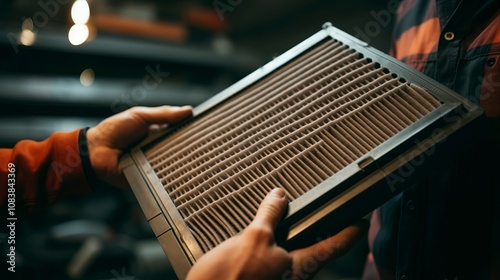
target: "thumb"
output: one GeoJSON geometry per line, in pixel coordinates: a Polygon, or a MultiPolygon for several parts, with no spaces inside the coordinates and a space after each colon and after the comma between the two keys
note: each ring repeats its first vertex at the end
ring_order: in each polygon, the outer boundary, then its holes
{"type": "Polygon", "coordinates": [[[277,188],[271,191],[264,199],[260,205],[257,213],[254,219],[250,225],[262,228],[266,228],[272,232],[275,230],[278,224],[283,217],[286,211],[287,201],[285,195],[285,190],[277,188]]]}

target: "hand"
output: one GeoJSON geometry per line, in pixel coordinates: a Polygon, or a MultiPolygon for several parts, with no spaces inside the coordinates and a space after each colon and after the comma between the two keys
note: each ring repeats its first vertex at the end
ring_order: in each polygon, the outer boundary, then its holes
{"type": "Polygon", "coordinates": [[[309,247],[288,252],[275,244],[274,231],[285,213],[287,201],[285,197],[285,192],[281,189],[275,189],[269,193],[261,204],[253,221],[242,233],[225,241],[201,257],[188,273],[187,280],[220,279],[310,279],[322,267],[328,262],[345,254],[367,229],[367,225],[362,223],[348,227],[336,235],[321,241],[309,247]]]}
{"type": "Polygon", "coordinates": [[[165,124],[172,124],[192,114],[192,108],[189,106],[180,107],[162,106],[153,108],[143,107],[134,107],[110,117],[104,120],[94,127],[89,129],[86,134],[91,165],[98,178],[112,185],[126,188],[128,185],[124,177],[118,164],[123,151],[144,138],[151,130],[156,130],[165,124]]]}

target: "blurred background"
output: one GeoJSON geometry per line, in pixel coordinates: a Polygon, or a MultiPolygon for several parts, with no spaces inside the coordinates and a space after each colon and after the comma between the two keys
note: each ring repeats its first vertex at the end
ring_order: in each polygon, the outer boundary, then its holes
{"type": "MultiPolygon", "coordinates": [[[[67,131],[94,125],[104,118],[136,105],[154,106],[163,104],[196,106],[319,30],[324,22],[330,21],[335,26],[368,42],[386,53],[390,46],[391,27],[394,17],[392,5],[398,1],[376,0],[367,1],[315,0],[311,1],[261,0],[141,0],[1,0],[0,6],[0,147],[11,147],[21,139],[42,140],[55,131],[67,131]]],[[[177,279],[164,255],[131,192],[116,190],[106,190],[84,197],[75,197],[62,200],[44,212],[21,218],[16,229],[16,277],[22,279],[177,279]]],[[[359,279],[367,253],[366,240],[362,240],[351,253],[322,270],[314,279],[359,279]]],[[[0,236],[1,259],[5,265],[6,235],[3,231],[0,236]]]]}

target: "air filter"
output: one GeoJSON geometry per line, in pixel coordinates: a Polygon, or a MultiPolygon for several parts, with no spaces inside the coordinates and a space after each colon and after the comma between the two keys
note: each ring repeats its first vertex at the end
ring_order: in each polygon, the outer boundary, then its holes
{"type": "Polygon", "coordinates": [[[261,201],[270,190],[277,187],[284,189],[290,202],[287,215],[280,225],[278,242],[288,249],[313,243],[321,236],[332,234],[367,214],[410,185],[434,163],[443,158],[443,151],[454,152],[464,142],[458,135],[471,128],[483,113],[479,108],[438,83],[326,23],[322,30],[196,108],[192,118],[168,128],[159,135],[144,141],[122,159],[121,164],[126,177],[147,219],[179,277],[184,278],[188,270],[204,253],[243,230],[253,218],[261,201]]]}

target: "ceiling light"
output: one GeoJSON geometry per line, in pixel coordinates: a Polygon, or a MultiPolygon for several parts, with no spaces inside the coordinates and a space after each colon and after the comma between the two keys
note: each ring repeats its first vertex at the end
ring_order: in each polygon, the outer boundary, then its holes
{"type": "Polygon", "coordinates": [[[19,41],[22,45],[27,46],[31,46],[34,42],[36,38],[36,36],[34,32],[28,29],[24,29],[20,34],[19,39],[19,41]]]}
{"type": "Polygon", "coordinates": [[[85,42],[89,36],[89,30],[87,26],[83,24],[74,24],[70,29],[68,34],[68,38],[71,44],[76,46],[81,44],[85,42]]]}
{"type": "Polygon", "coordinates": [[[90,68],[83,70],[80,76],[80,81],[83,86],[88,87],[92,85],[95,79],[95,75],[93,70],[90,68]]]}
{"type": "Polygon", "coordinates": [[[36,35],[33,29],[33,22],[31,18],[25,18],[22,23],[22,30],[19,36],[19,43],[25,46],[30,46],[34,43],[36,39],[36,35]]]}
{"type": "Polygon", "coordinates": [[[71,17],[74,23],[77,24],[84,24],[88,22],[90,15],[90,9],[87,1],[85,0],[78,0],[73,3],[71,10],[71,17]]]}

